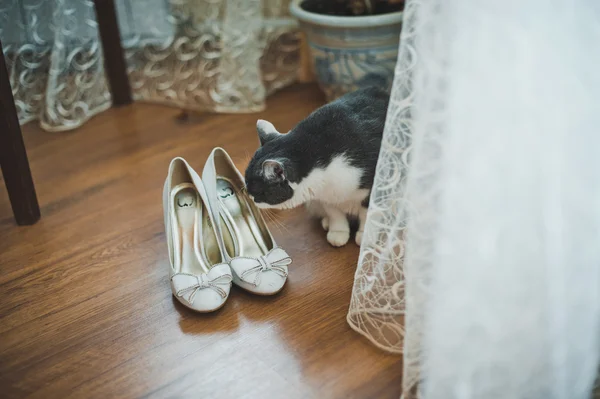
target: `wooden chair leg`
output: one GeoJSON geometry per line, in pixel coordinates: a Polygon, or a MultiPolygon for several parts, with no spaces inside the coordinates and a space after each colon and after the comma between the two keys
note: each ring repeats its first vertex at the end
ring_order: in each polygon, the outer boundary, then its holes
{"type": "Polygon", "coordinates": [[[118,106],[132,103],[132,96],[130,84],[127,74],[125,58],[124,57],[114,0],[94,0],[94,4],[103,51],[105,69],[112,98],[113,106],[118,106]]]}
{"type": "Polygon", "coordinates": [[[40,219],[40,211],[33,181],[19,123],[1,43],[0,44],[0,164],[14,215],[18,225],[33,225],[40,219]]]}

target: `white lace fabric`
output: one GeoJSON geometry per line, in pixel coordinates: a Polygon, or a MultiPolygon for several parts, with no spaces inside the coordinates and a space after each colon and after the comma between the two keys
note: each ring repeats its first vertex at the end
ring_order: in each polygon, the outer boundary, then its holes
{"type": "Polygon", "coordinates": [[[417,60],[414,44],[415,23],[417,2],[408,2],[404,11],[403,28],[393,88],[376,173],[355,279],[348,317],[349,324],[379,347],[393,353],[402,353],[405,335],[404,320],[406,305],[405,279],[403,265],[408,205],[406,197],[406,187],[409,163],[409,156],[412,146],[413,76],[417,60]]]}
{"type": "Polygon", "coordinates": [[[600,62],[600,3],[589,1],[565,1],[413,0],[407,3],[394,85],[348,317],[348,323],[382,349],[404,355],[403,398],[576,399],[589,397],[597,372],[600,349],[600,140],[596,129],[600,124],[600,75],[596,70],[600,62]]]}
{"type": "MultiPolygon", "coordinates": [[[[266,96],[294,81],[299,63],[299,39],[296,24],[288,14],[289,0],[169,0],[126,0],[116,2],[119,22],[129,77],[134,97],[137,101],[154,102],[199,111],[228,112],[254,112],[264,109],[266,96]]],[[[69,130],[80,126],[92,116],[110,107],[111,99],[104,72],[102,49],[92,0],[7,0],[0,2],[0,34],[19,118],[21,124],[38,119],[42,128],[49,131],[69,130]]]]}

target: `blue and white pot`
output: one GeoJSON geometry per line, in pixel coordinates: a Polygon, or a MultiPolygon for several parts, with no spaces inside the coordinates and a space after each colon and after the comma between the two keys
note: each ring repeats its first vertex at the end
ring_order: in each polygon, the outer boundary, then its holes
{"type": "Polygon", "coordinates": [[[366,16],[332,16],[308,12],[301,7],[302,0],[291,0],[290,13],[299,20],[301,28],[305,33],[313,60],[318,82],[329,101],[349,92],[368,85],[377,85],[387,88],[391,87],[397,58],[403,12],[366,16]]]}

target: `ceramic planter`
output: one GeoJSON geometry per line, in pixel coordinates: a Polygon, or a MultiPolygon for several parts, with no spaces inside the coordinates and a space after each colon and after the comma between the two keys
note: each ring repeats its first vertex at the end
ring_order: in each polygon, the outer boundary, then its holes
{"type": "Polygon", "coordinates": [[[310,50],[318,83],[329,101],[358,88],[373,84],[385,87],[391,87],[397,58],[402,20],[402,12],[365,16],[331,16],[306,11],[301,6],[302,0],[293,0],[290,4],[290,13],[297,18],[306,36],[310,50]]]}

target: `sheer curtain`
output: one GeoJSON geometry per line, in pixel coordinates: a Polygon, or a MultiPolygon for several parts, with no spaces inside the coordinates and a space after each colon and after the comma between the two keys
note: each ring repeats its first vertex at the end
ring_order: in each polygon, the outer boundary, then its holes
{"type": "MultiPolygon", "coordinates": [[[[263,109],[266,95],[295,81],[299,58],[299,43],[296,24],[288,15],[289,0],[122,0],[116,2],[124,50],[134,98],[141,101],[157,102],[199,111],[234,112],[250,112],[263,109]]],[[[37,119],[44,130],[57,131],[73,129],[112,104],[104,73],[102,51],[92,0],[1,0],[0,5],[0,34],[20,121],[24,123],[37,119]]]]}
{"type": "Polygon", "coordinates": [[[600,325],[600,138],[597,130],[600,123],[600,3],[590,0],[561,1],[413,0],[407,3],[398,64],[381,154],[348,317],[349,324],[385,350],[404,354],[403,393],[406,398],[523,398],[568,399],[589,398],[598,368],[600,325]]]}

